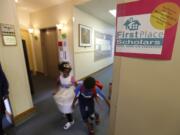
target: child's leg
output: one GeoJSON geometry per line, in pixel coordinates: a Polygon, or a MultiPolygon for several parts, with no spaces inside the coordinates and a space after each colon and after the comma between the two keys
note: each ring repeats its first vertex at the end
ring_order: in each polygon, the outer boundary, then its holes
{"type": "Polygon", "coordinates": [[[99,125],[100,121],[100,117],[98,113],[96,111],[95,113],[95,119],[96,125],[99,125]]]}
{"type": "Polygon", "coordinates": [[[100,121],[100,117],[98,113],[96,111],[95,113],[90,115],[89,118],[93,124],[94,120],[97,126],[98,124],[99,126],[100,121]]]}
{"type": "Polygon", "coordinates": [[[89,117],[91,121],[96,121],[94,122],[98,125],[100,123],[100,119],[99,114],[95,111],[95,107],[94,104],[92,104],[89,109],[89,117]]]}
{"type": "Polygon", "coordinates": [[[69,114],[65,114],[68,122],[73,122],[73,118],[72,113],[67,113],[69,114]]]}
{"type": "Polygon", "coordinates": [[[88,109],[88,113],[89,127],[89,135],[94,135],[94,131],[95,133],[93,125],[95,118],[95,113],[94,104],[91,104],[88,109]]]}
{"type": "Polygon", "coordinates": [[[87,127],[89,134],[90,135],[94,135],[94,130],[93,123],[88,121],[87,119],[85,122],[85,123],[87,127]]]}
{"type": "Polygon", "coordinates": [[[4,132],[2,123],[3,115],[1,111],[0,113],[0,133],[3,134],[4,134],[4,132]]]}
{"type": "Polygon", "coordinates": [[[93,123],[87,119],[89,119],[89,113],[86,109],[86,106],[83,106],[81,103],[80,106],[80,110],[82,118],[85,123],[89,133],[89,135],[94,135],[94,132],[93,123]]]}
{"type": "Polygon", "coordinates": [[[74,122],[73,118],[72,113],[68,113],[70,114],[65,114],[68,122],[64,125],[64,129],[66,130],[70,128],[74,123],[74,122]]]}

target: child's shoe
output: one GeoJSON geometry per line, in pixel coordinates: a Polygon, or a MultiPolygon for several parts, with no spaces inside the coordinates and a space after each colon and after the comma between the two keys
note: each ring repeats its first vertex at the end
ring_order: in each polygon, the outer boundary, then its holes
{"type": "Polygon", "coordinates": [[[90,126],[88,130],[89,134],[90,135],[95,135],[95,133],[94,129],[93,124],[90,124],[90,126]]]}
{"type": "Polygon", "coordinates": [[[64,126],[65,131],[66,130],[70,128],[74,123],[74,119],[72,122],[67,122],[64,126]]]}

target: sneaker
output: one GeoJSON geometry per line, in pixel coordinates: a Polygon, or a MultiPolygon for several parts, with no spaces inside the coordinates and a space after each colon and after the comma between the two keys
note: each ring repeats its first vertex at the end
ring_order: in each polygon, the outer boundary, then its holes
{"type": "Polygon", "coordinates": [[[72,122],[67,122],[64,126],[65,131],[66,130],[70,128],[74,123],[74,119],[72,122]]]}

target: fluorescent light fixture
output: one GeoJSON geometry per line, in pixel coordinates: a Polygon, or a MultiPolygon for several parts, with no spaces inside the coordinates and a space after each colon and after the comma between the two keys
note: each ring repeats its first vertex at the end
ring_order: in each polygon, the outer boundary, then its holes
{"type": "Polygon", "coordinates": [[[116,9],[113,9],[108,11],[111,13],[115,18],[116,16],[116,9]]]}

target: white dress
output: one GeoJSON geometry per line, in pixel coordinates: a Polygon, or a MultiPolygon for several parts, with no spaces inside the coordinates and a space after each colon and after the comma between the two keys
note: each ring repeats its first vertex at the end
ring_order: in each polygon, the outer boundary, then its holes
{"type": "Polygon", "coordinates": [[[60,75],[60,79],[59,77],[61,83],[61,87],[60,85],[59,90],[54,96],[55,101],[60,111],[65,114],[70,113],[74,112],[73,111],[71,106],[74,98],[75,96],[74,90],[75,88],[72,83],[72,75],[70,75],[66,78],[63,77],[63,75],[60,75]]]}

